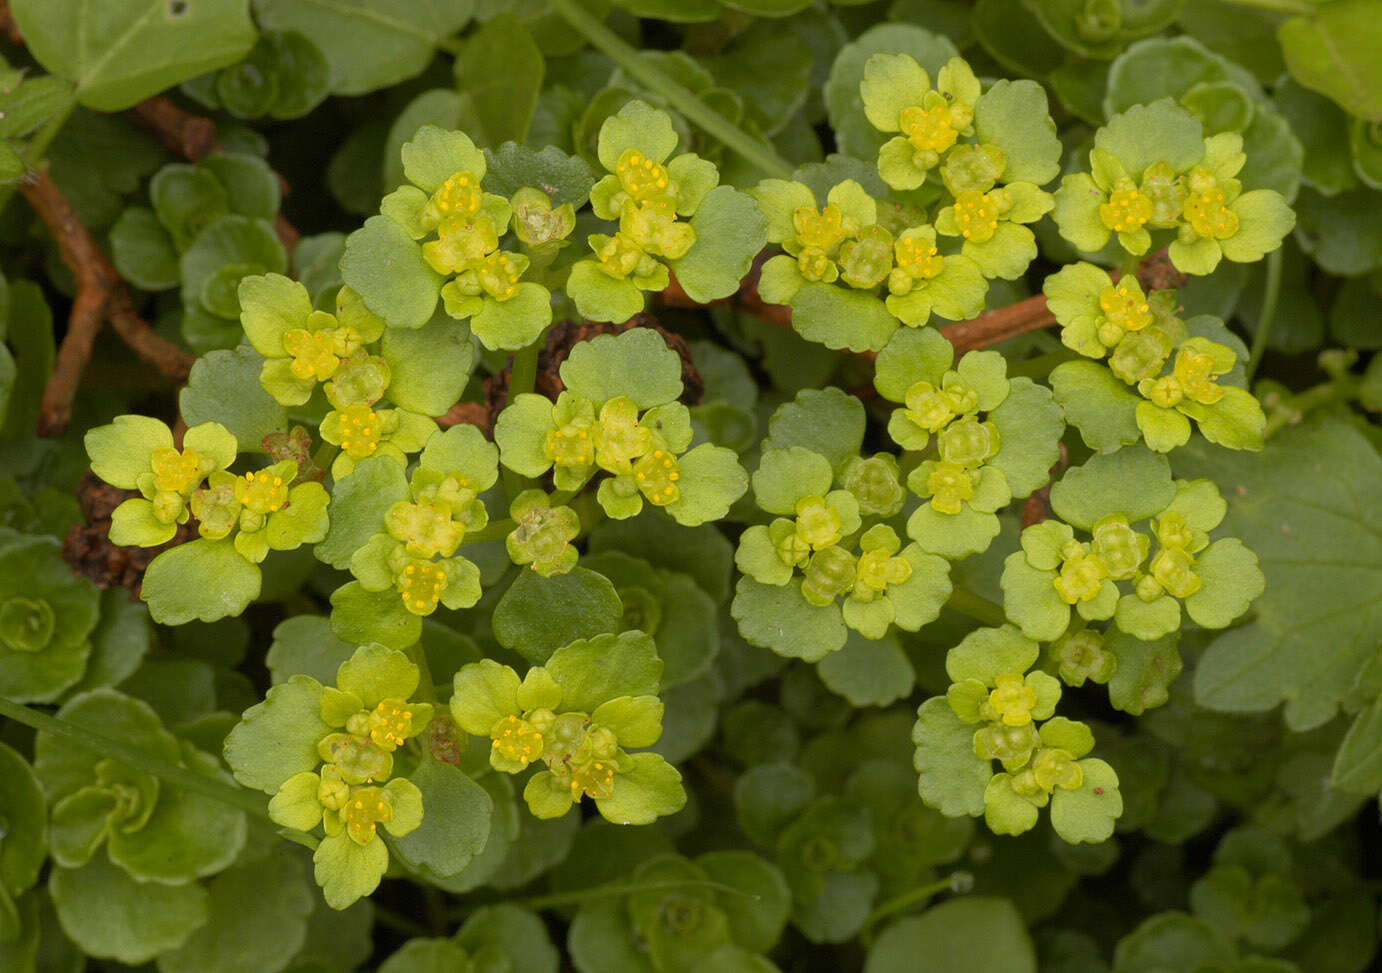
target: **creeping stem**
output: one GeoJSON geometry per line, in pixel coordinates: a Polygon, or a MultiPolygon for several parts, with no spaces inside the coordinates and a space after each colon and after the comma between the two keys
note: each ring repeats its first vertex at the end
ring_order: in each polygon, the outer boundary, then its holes
{"type": "Polygon", "coordinates": [[[209,797],[268,821],[267,800],[261,795],[181,767],[65,720],[61,720],[0,696],[0,715],[37,730],[61,737],[82,747],[159,778],[166,784],[209,797]]]}
{"type": "Polygon", "coordinates": [[[551,7],[594,46],[607,55],[634,79],[666,98],[667,102],[690,121],[771,177],[789,178],[795,168],[768,145],[750,136],[732,122],[703,102],[698,97],[654,67],[631,46],[573,0],[550,0],[551,7]]]}

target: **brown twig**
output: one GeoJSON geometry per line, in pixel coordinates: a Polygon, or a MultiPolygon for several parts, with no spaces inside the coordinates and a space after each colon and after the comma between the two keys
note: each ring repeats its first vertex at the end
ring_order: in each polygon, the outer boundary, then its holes
{"type": "MultiPolygon", "coordinates": [[[[1052,326],[1058,322],[1050,311],[1044,295],[1037,294],[1011,304],[985,312],[972,319],[938,327],[938,331],[954,345],[957,354],[989,347],[1026,333],[1052,326]]],[[[744,280],[737,295],[712,303],[718,306],[733,306],[742,312],[779,327],[791,328],[791,311],[789,307],[764,303],[757,293],[758,270],[762,262],[761,256],[754,269],[744,280]]],[[[1145,258],[1139,266],[1138,275],[1144,286],[1153,289],[1175,288],[1184,285],[1185,277],[1170,264],[1164,249],[1145,258]]],[[[659,296],[663,304],[674,307],[698,307],[673,277],[669,285],[659,296]]],[[[876,356],[875,351],[854,352],[859,358],[872,361],[876,356]]],[[[1119,271],[1110,271],[1111,279],[1117,280],[1119,271]]]]}
{"type": "Polygon", "coordinates": [[[488,436],[490,432],[490,409],[485,403],[475,402],[459,402],[454,405],[443,415],[436,419],[441,428],[446,429],[456,425],[465,424],[477,426],[488,436]]]}
{"type": "MultiPolygon", "coordinates": [[[[166,96],[159,95],[149,98],[130,109],[128,115],[141,127],[153,134],[166,148],[192,162],[196,162],[219,150],[214,120],[186,111],[166,96]]],[[[280,211],[275,218],[275,230],[286,250],[291,253],[301,235],[297,229],[280,211]]],[[[281,190],[285,196],[290,188],[286,180],[278,173],[281,190]]]]}
{"type": "Polygon", "coordinates": [[[23,45],[23,39],[9,6],[8,2],[0,2],[0,33],[14,45],[23,45]]]}
{"type": "Polygon", "coordinates": [[[134,353],[171,381],[185,381],[194,356],[159,336],[135,311],[123,279],[80,220],[72,206],[46,172],[38,170],[23,182],[20,190],[56,240],[62,260],[74,276],[78,290],[71,309],[67,332],[59,349],[55,366],[44,390],[38,424],[39,435],[54,436],[64,431],[71,420],[72,404],[101,326],[107,320],[134,353]]]}
{"type": "Polygon", "coordinates": [[[134,106],[129,113],[141,126],[154,134],[167,149],[196,163],[219,149],[216,139],[215,123],[210,119],[186,112],[165,96],[156,96],[147,99],[134,106]]]}

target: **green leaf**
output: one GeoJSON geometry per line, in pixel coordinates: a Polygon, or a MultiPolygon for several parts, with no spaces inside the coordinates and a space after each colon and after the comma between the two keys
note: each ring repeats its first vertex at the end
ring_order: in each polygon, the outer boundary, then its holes
{"type": "Polygon", "coordinates": [[[377,837],[364,846],[354,843],[343,829],[335,835],[323,839],[313,855],[315,879],[322,889],[325,900],[331,908],[342,909],[374,891],[387,868],[389,856],[384,840],[377,837]]]}
{"type": "Polygon", "coordinates": [[[49,877],[49,890],[64,932],[86,953],[95,957],[115,959],[130,965],[139,965],[183,944],[209,917],[208,893],[196,883],[175,886],[137,882],[101,855],[79,869],[54,868],[49,877]]]}
{"type": "Polygon", "coordinates": [[[999,517],[991,513],[977,511],[967,503],[958,514],[939,513],[928,503],[923,503],[914,510],[907,522],[907,533],[925,552],[957,560],[986,550],[1002,529],[999,517]]]}
{"type": "Polygon", "coordinates": [[[706,304],[737,292],[742,279],[749,273],[754,258],[766,243],[767,221],[751,196],[727,186],[720,186],[707,193],[689,223],[696,233],[696,241],[683,257],[671,262],[671,268],[686,294],[697,303],[706,304]]]}
{"type": "Polygon", "coordinates": [[[578,208],[585,202],[594,183],[594,176],[588,164],[578,156],[568,155],[556,146],[548,146],[540,151],[518,143],[507,142],[495,149],[485,151],[488,165],[484,182],[487,190],[508,198],[525,186],[541,188],[551,197],[553,207],[569,203],[578,208]]]}
{"type": "Polygon", "coordinates": [[[1056,833],[1068,843],[1100,843],[1111,837],[1116,819],[1123,813],[1123,802],[1118,785],[1118,777],[1112,768],[1102,760],[1091,758],[1078,761],[1084,777],[1081,787],[1073,791],[1057,788],[1051,800],[1051,821],[1056,833]]]}
{"type": "Polygon", "coordinates": [[[456,86],[461,93],[463,125],[481,145],[496,148],[507,141],[522,142],[526,137],[542,86],[545,69],[543,54],[522,20],[512,14],[502,14],[489,20],[477,31],[469,35],[455,61],[456,86]]]}
{"type": "Polygon", "coordinates": [[[1305,184],[1321,192],[1333,195],[1355,187],[1357,180],[1349,157],[1350,117],[1329,99],[1303,87],[1288,77],[1273,90],[1273,100],[1290,126],[1291,133],[1303,145],[1304,155],[1301,167],[1301,176],[1305,184]]]}
{"type": "Polygon", "coordinates": [[[1382,787],[1382,698],[1373,700],[1352,722],[1336,754],[1330,778],[1330,786],[1356,794],[1371,796],[1382,787]]]}
{"type": "Polygon", "coordinates": [[[682,478],[679,484],[680,493],[677,499],[664,508],[680,524],[692,527],[719,520],[727,514],[731,506],[747,491],[749,483],[748,475],[739,464],[738,456],[733,450],[703,442],[678,459],[682,478]]]}
{"type": "Polygon", "coordinates": [[[1163,98],[1150,104],[1135,106],[1113,117],[1096,133],[1095,146],[1116,157],[1128,173],[1139,176],[1153,163],[1164,162],[1177,172],[1186,171],[1204,156],[1203,130],[1199,121],[1169,98],[1163,98]]]}
{"type": "Polygon", "coordinates": [[[668,115],[642,101],[634,100],[627,103],[615,114],[606,119],[600,130],[598,154],[600,163],[610,172],[614,172],[620,155],[627,149],[632,148],[659,163],[665,162],[675,148],[678,138],[668,115]]]}
{"type": "Polygon", "coordinates": [[[645,299],[642,290],[629,278],[616,279],[603,271],[595,260],[580,260],[572,267],[566,283],[566,291],[582,316],[597,321],[622,322],[643,311],[645,299]]]}
{"type": "Polygon", "coordinates": [[[743,638],[751,644],[770,649],[780,655],[816,662],[844,646],[848,632],[837,606],[814,606],[802,597],[799,581],[779,587],[761,584],[749,577],[740,577],[731,609],[743,638]]]}
{"type": "Polygon", "coordinates": [[[592,722],[613,731],[621,746],[628,748],[646,747],[656,743],[662,732],[663,703],[654,695],[616,697],[599,705],[591,715],[592,722]]]}
{"type": "Polygon", "coordinates": [[[309,886],[303,862],[295,856],[273,855],[237,865],[208,882],[208,920],[179,947],[158,957],[160,973],[227,973],[246,966],[265,970],[276,968],[285,958],[296,953],[307,937],[307,919],[312,910],[314,896],[309,886]]]}
{"type": "Polygon", "coordinates": [[[325,684],[333,684],[338,667],[352,654],[355,647],[335,637],[330,630],[329,619],[313,615],[296,615],[281,622],[273,629],[273,640],[265,659],[275,685],[299,674],[309,676],[325,684]]]}
{"type": "Polygon", "coordinates": [[[419,681],[419,668],[403,652],[378,645],[361,645],[340,668],[335,681],[337,689],[354,696],[368,709],[372,709],[382,700],[388,698],[408,699],[416,689],[419,681]]]}
{"type": "Polygon", "coordinates": [[[760,508],[768,513],[795,516],[797,502],[807,496],[824,496],[829,493],[833,480],[832,465],[823,456],[803,446],[791,445],[785,447],[765,444],[758,467],[752,478],[755,500],[760,508]]]}
{"type": "Polygon", "coordinates": [[[1178,648],[1179,633],[1173,633],[1154,640],[1144,641],[1112,627],[1106,634],[1105,648],[1118,662],[1108,685],[1110,702],[1115,708],[1138,716],[1147,710],[1163,705],[1169,698],[1169,687],[1184,668],[1178,648]]]}
{"type": "Polygon", "coordinates": [[[596,527],[590,536],[589,550],[593,555],[612,550],[643,560],[672,572],[682,573],[695,579],[695,583],[718,603],[723,603],[729,597],[734,549],[721,532],[711,524],[686,529],[651,511],[625,522],[608,520],[596,527]]]}
{"type": "Polygon", "coordinates": [[[368,309],[384,318],[391,327],[418,329],[432,320],[443,278],[425,262],[420,246],[412,240],[402,226],[386,216],[374,216],[365,221],[363,226],[348,236],[341,260],[341,272],[345,283],[359,293],[368,309]]]}
{"type": "Polygon", "coordinates": [[[277,31],[296,31],[311,39],[329,63],[332,93],[355,95],[390,86],[419,74],[434,57],[436,45],[467,24],[474,8],[474,0],[334,0],[326,5],[310,0],[255,0],[256,15],[262,27],[277,31]]]}
{"type": "Polygon", "coordinates": [[[1256,553],[1267,582],[1266,592],[1257,603],[1255,620],[1219,636],[1205,652],[1195,672],[1195,696],[1202,706],[1230,712],[1250,712],[1271,709],[1284,699],[1286,724],[1300,731],[1328,722],[1371,655],[1382,633],[1382,568],[1370,539],[1382,534],[1382,521],[1364,498],[1382,472],[1382,463],[1372,445],[1347,423],[1324,422],[1289,428],[1275,436],[1261,454],[1251,456],[1191,445],[1177,455],[1181,472],[1229,485],[1230,508],[1223,529],[1244,541],[1256,553]]]}
{"type": "Polygon", "coordinates": [[[695,862],[709,879],[742,891],[748,895],[740,895],[719,891],[715,893],[716,902],[726,914],[732,940],[752,952],[767,952],[777,943],[787,920],[791,903],[790,892],[780,871],[770,863],[749,851],[715,851],[700,855],[695,862]]]}
{"type": "Polygon", "coordinates": [[[154,559],[147,570],[140,595],[148,603],[152,618],[161,624],[178,625],[195,619],[210,621],[242,613],[247,605],[260,595],[261,575],[258,566],[246,560],[229,540],[214,541],[198,539],[167,550],[154,559]]]}
{"type": "Polygon", "coordinates": [[[560,367],[560,376],[567,389],[598,404],[622,395],[630,398],[642,410],[675,400],[682,393],[681,360],[658,332],[650,328],[634,328],[616,335],[603,335],[577,344],[560,367]]]}
{"type": "Polygon", "coordinates": [[[181,292],[184,305],[189,308],[199,308],[218,317],[236,318],[235,296],[240,279],[248,275],[268,273],[282,274],[287,268],[287,253],[268,220],[231,214],[218,217],[202,227],[180,258],[181,292]],[[208,306],[206,300],[209,290],[217,297],[214,306],[208,306]]]}
{"type": "Polygon", "coordinates": [[[531,971],[535,973],[557,973],[560,961],[559,954],[552,944],[542,920],[533,913],[513,905],[498,904],[480,908],[471,913],[454,937],[455,942],[473,954],[500,954],[506,956],[515,970],[531,971]]]}
{"type": "MultiPolygon", "coordinates": [[[[152,814],[140,829],[132,831],[116,828],[110,834],[107,845],[111,861],[139,880],[174,884],[208,876],[225,868],[235,860],[247,839],[247,822],[242,811],[217,799],[180,788],[164,787],[161,791],[152,814]]],[[[183,762],[193,772],[228,784],[232,783],[216,759],[184,743],[183,762]]]]}
{"type": "Polygon", "coordinates": [[[444,878],[459,874],[482,849],[490,832],[490,817],[493,805],[485,791],[452,765],[428,758],[408,778],[421,790],[424,812],[421,825],[404,836],[390,839],[391,846],[402,862],[412,868],[422,868],[434,875],[444,878]]]}
{"type": "Polygon", "coordinates": [[[1225,628],[1248,610],[1249,605],[1264,592],[1265,583],[1256,555],[1236,538],[1225,538],[1215,542],[1196,556],[1194,569],[1202,583],[1201,589],[1186,599],[1186,609],[1192,620],[1203,628],[1225,628]]]}
{"type": "Polygon", "coordinates": [[[863,159],[873,159],[884,139],[867,119],[860,90],[868,60],[877,53],[908,54],[934,78],[944,64],[959,53],[949,38],[912,24],[882,23],[870,28],[840,49],[834,60],[822,92],[840,152],[863,159]]]}
{"type": "Polygon", "coordinates": [[[513,582],[495,607],[493,621],[495,638],[505,647],[513,649],[535,665],[546,662],[558,648],[580,639],[588,639],[616,631],[624,610],[612,583],[602,575],[579,566],[566,573],[545,578],[530,570],[519,571],[513,582]]]}
{"type": "Polygon", "coordinates": [[[390,383],[387,393],[389,399],[399,407],[426,415],[440,416],[459,400],[474,363],[474,350],[469,339],[469,329],[462,323],[438,315],[420,329],[386,329],[379,352],[390,368],[390,383]]]}
{"type": "Polygon", "coordinates": [[[1024,498],[1050,482],[1052,468],[1059,459],[1059,444],[1065,425],[1061,406],[1054,400],[1051,391],[1027,378],[1019,377],[1009,381],[1007,395],[999,406],[991,411],[987,417],[999,432],[1000,449],[997,455],[989,460],[989,465],[1001,471],[1013,498],[1024,498]]]}
{"type": "Polygon", "coordinates": [[[90,430],[84,437],[86,452],[90,458],[92,471],[104,481],[121,489],[135,489],[137,477],[149,470],[150,457],[154,450],[173,447],[172,431],[161,421],[148,417],[133,415],[116,416],[114,423],[90,430]]]}
{"type": "Polygon", "coordinates": [[[993,775],[990,764],[974,754],[974,726],[961,721],[944,697],[932,697],[921,705],[912,735],[916,747],[913,762],[919,776],[919,794],[928,805],[951,817],[976,816],[985,812],[985,788],[993,775]]]}
{"type": "Polygon", "coordinates": [[[1022,551],[1007,556],[1000,582],[1004,596],[1004,606],[1009,619],[1015,622],[1029,638],[1049,641],[1060,637],[1069,625],[1070,606],[1061,600],[1053,585],[1056,575],[1055,570],[1044,570],[1032,566],[1022,551]]]}
{"type": "Polygon", "coordinates": [[[180,280],[178,252],[170,235],[159,222],[151,210],[143,207],[128,207],[110,230],[111,251],[112,259],[122,276],[143,289],[157,291],[170,289],[177,286],[180,280]]]}
{"type": "Polygon", "coordinates": [[[224,755],[235,776],[242,784],[273,794],[291,776],[316,769],[320,761],[316,744],[332,730],[320,717],[321,684],[307,676],[293,675],[284,682],[270,688],[264,700],[249,708],[226,738],[224,755]]]}
{"type": "Polygon", "coordinates": [[[1140,447],[1128,447],[1111,454],[1094,456],[1081,466],[1070,469],[1051,489],[1051,506],[1056,515],[1071,525],[1088,530],[1101,518],[1109,514],[1122,513],[1132,523],[1158,514],[1172,502],[1176,492],[1170,473],[1169,463],[1164,457],[1140,447]]]}
{"type": "Polygon", "coordinates": [[[1382,119],[1382,70],[1375,55],[1382,42],[1382,25],[1372,4],[1364,0],[1343,0],[1302,16],[1291,17],[1278,27],[1278,37],[1289,71],[1301,85],[1329,96],[1349,113],[1370,120],[1382,119]]]}
{"type": "Polygon", "coordinates": [[[912,664],[895,636],[890,634],[877,641],[867,639],[851,630],[842,649],[827,656],[818,663],[817,671],[822,681],[833,692],[849,700],[854,707],[886,706],[910,695],[914,687],[915,673],[912,664]]]}
{"type": "Polygon", "coordinates": [[[337,637],[356,644],[374,642],[393,648],[405,649],[417,641],[421,633],[421,618],[407,611],[396,591],[392,589],[381,591],[368,591],[357,581],[353,581],[336,589],[332,594],[331,629],[337,637]]]}
{"type": "Polygon", "coordinates": [[[1228,937],[1239,939],[1258,947],[1274,950],[1284,947],[1300,936],[1310,922],[1311,914],[1298,884],[1278,874],[1255,875],[1244,865],[1219,863],[1193,885],[1190,891],[1190,903],[1194,912],[1228,937]]]}
{"type": "Polygon", "coordinates": [[[975,107],[974,132],[979,142],[995,145],[1005,153],[1006,163],[1002,176],[1003,183],[1028,182],[1040,186],[1053,180],[1060,172],[1061,146],[1049,113],[1045,91],[1039,84],[1028,80],[1009,81],[1005,79],[998,82],[984,93],[975,107]]]}
{"type": "Polygon", "coordinates": [[[427,195],[454,172],[470,168],[466,161],[483,159],[467,135],[455,130],[461,127],[461,95],[448,88],[434,88],[418,93],[394,119],[383,148],[384,158],[382,186],[389,189],[402,186],[401,192],[392,193],[381,202],[380,212],[408,227],[412,236],[421,238],[426,233],[416,224],[427,195]],[[409,164],[419,176],[413,182],[425,188],[425,192],[405,183],[405,169],[409,164]]]}
{"type": "Polygon", "coordinates": [[[117,0],[93,8],[82,0],[18,0],[11,8],[26,46],[46,69],[77,84],[77,99],[86,106],[104,112],[120,111],[197,75],[233,64],[250,50],[256,35],[244,0],[213,0],[175,3],[168,0],[117,0]]]}
{"type": "Polygon", "coordinates": [[[1140,400],[1102,364],[1084,361],[1072,361],[1061,364],[1051,372],[1049,379],[1055,400],[1061,407],[1068,422],[1077,427],[1086,445],[1100,452],[1113,452],[1125,445],[1136,443],[1141,437],[1136,411],[1140,400]]]}
{"type": "MultiPolygon", "coordinates": [[[[519,282],[515,295],[503,302],[487,298],[483,300],[481,310],[470,319],[471,330],[484,346],[491,350],[506,350],[515,351],[526,347],[537,339],[552,320],[551,294],[544,286],[531,281],[519,282]]],[[[451,299],[444,295],[444,300],[451,299]]]]}
{"type": "MultiPolygon", "coordinates": [[[[849,459],[858,454],[863,442],[865,422],[865,411],[858,398],[833,387],[821,389],[803,389],[792,401],[779,406],[769,422],[768,435],[762,445],[763,449],[789,450],[793,447],[802,447],[826,458],[832,468],[839,471],[849,459]]],[[[772,512],[785,513],[790,511],[764,507],[772,512]]],[[[818,492],[823,494],[828,488],[828,484],[818,492]]]]}
{"type": "MultiPolygon", "coordinates": [[[[1114,59],[1109,71],[1107,89],[1103,99],[1103,111],[1109,115],[1168,97],[1179,101],[1194,87],[1223,83],[1228,77],[1225,60],[1214,53],[1193,37],[1183,36],[1148,38],[1130,46],[1114,59]]],[[[1134,173],[1129,170],[1134,179],[1140,178],[1140,171],[1134,173]]]]}
{"type": "Polygon", "coordinates": [[[605,634],[572,642],[553,653],[545,666],[562,688],[562,709],[592,712],[603,703],[619,697],[655,695],[661,683],[662,665],[651,637],[642,632],[630,631],[617,635],[605,634]]]}
{"type": "Polygon", "coordinates": [[[1194,969],[1202,965],[1230,964],[1235,961],[1236,951],[1231,941],[1209,924],[1180,912],[1172,911],[1152,916],[1117,943],[1114,954],[1114,968],[1121,973],[1153,973],[1166,969],[1194,969]]]}
{"type": "Polygon", "coordinates": [[[1024,637],[1009,624],[999,628],[984,628],[975,630],[947,653],[945,664],[946,672],[952,682],[974,680],[992,687],[997,676],[1007,673],[1023,674],[1037,661],[1039,650],[1036,643],[1024,637]]]}
{"type": "Polygon", "coordinates": [[[463,969],[472,964],[467,952],[449,939],[435,938],[414,938],[407,941],[389,956],[378,968],[380,973],[437,973],[451,969],[463,969]]]}
{"type": "Polygon", "coordinates": [[[1240,227],[1237,233],[1221,242],[1226,259],[1242,263],[1255,262],[1281,245],[1281,241],[1295,225],[1295,215],[1280,193],[1269,189],[1257,189],[1246,193],[1232,203],[1230,208],[1240,219],[1240,227]]]}
{"type": "Polygon", "coordinates": [[[314,550],[318,559],[338,569],[348,569],[353,554],[383,528],[385,511],[394,503],[409,498],[408,484],[402,467],[389,456],[369,457],[359,462],[351,473],[334,484],[330,509],[331,522],[326,537],[314,550]]]}
{"type": "Polygon", "coordinates": [[[867,973],[933,973],[962,969],[970,973],[1034,973],[1037,969],[1036,951],[1022,917],[1009,899],[971,896],[930,906],[922,915],[900,919],[885,929],[869,952],[864,968],[867,973]]]}
{"type": "Polygon", "coordinates": [[[234,436],[242,452],[264,452],[263,439],[270,434],[284,432],[287,427],[287,409],[265,391],[260,381],[260,373],[264,360],[251,348],[242,346],[232,350],[214,350],[201,357],[193,364],[187,385],[179,394],[179,405],[185,421],[190,425],[214,421],[226,427],[234,436]]]}
{"type": "Polygon", "coordinates": [[[684,807],[687,799],[680,773],[659,754],[643,752],[629,755],[630,769],[622,770],[616,775],[611,797],[596,800],[597,807],[605,819],[621,825],[650,824],[658,818],[676,813],[684,807]]]}
{"type": "Polygon", "coordinates": [[[48,820],[44,794],[32,768],[17,752],[7,745],[0,743],[0,769],[5,775],[7,786],[0,794],[0,815],[4,818],[7,829],[4,842],[0,846],[0,896],[17,897],[35,885],[47,854],[48,820]]]}
{"type": "Polygon", "coordinates": [[[888,310],[883,300],[871,293],[818,282],[806,282],[790,300],[793,327],[802,337],[831,349],[847,349],[855,352],[880,351],[899,327],[898,321],[888,310]]]}

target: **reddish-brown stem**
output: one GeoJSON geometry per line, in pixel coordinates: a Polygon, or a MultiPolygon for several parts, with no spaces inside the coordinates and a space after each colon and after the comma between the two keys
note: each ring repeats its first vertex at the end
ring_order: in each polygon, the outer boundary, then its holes
{"type": "Polygon", "coordinates": [[[18,45],[23,44],[23,39],[12,13],[9,8],[8,2],[0,2],[0,33],[13,44],[18,45]]]}
{"type": "Polygon", "coordinates": [[[186,112],[165,96],[154,96],[130,108],[130,115],[143,127],[155,135],[167,149],[193,162],[199,161],[218,149],[214,122],[210,119],[186,112]]]}
{"type": "MultiPolygon", "coordinates": [[[[1045,295],[1037,294],[1003,307],[984,312],[973,319],[940,326],[938,331],[951,342],[957,353],[986,348],[1026,333],[1055,325],[1058,321],[1048,308],[1045,295]]],[[[745,278],[737,295],[713,303],[720,306],[733,305],[743,312],[780,327],[791,328],[791,310],[787,306],[766,304],[757,293],[757,271],[745,278]]],[[[1163,249],[1145,258],[1139,267],[1138,275],[1144,286],[1153,289],[1174,288],[1184,284],[1184,278],[1170,264],[1163,249]]],[[[674,307],[701,307],[689,297],[673,276],[669,286],[658,296],[664,305],[674,307]]],[[[877,355],[871,351],[855,352],[860,359],[873,360],[877,355]]],[[[1119,273],[1111,270],[1111,279],[1117,280],[1119,273]]]]}
{"type": "Polygon", "coordinates": [[[37,171],[21,183],[21,192],[56,239],[62,260],[72,273],[78,287],[65,335],[43,395],[38,423],[39,434],[52,437],[64,431],[71,420],[72,404],[101,326],[107,320],[136,355],[173,381],[185,380],[194,356],[160,337],[135,311],[122,278],[80,220],[72,206],[45,171],[37,171]]]}
{"type": "Polygon", "coordinates": [[[488,434],[489,429],[489,409],[485,404],[477,402],[459,402],[454,405],[443,415],[437,418],[438,424],[444,429],[457,425],[467,424],[476,426],[488,434]]]}

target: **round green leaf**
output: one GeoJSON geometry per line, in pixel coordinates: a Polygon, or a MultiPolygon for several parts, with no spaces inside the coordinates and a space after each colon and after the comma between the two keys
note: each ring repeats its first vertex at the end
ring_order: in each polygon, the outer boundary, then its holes
{"type": "Polygon", "coordinates": [[[207,891],[196,883],[173,886],[150,882],[139,883],[99,854],[81,869],[54,868],[49,877],[49,890],[64,932],[87,954],[136,966],[151,960],[156,956],[180,946],[209,919],[209,899],[207,891]]]}

